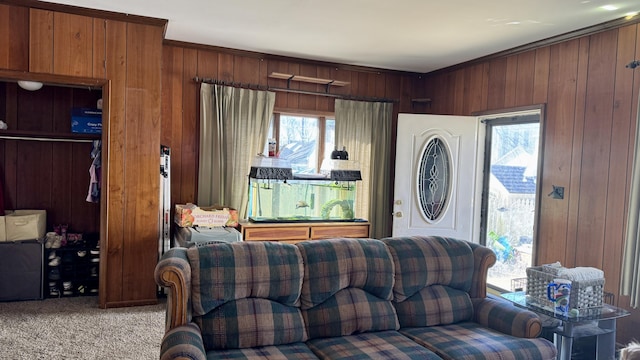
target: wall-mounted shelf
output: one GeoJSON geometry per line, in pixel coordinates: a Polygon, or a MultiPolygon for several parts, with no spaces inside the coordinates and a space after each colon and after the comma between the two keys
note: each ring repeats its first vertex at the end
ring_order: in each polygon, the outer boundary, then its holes
{"type": "Polygon", "coordinates": [[[291,81],[310,83],[315,84],[322,85],[326,86],[326,91],[328,94],[330,86],[337,86],[342,87],[351,84],[348,82],[330,79],[318,78],[298,75],[283,73],[274,72],[268,75],[269,78],[287,80],[287,89],[291,88],[290,87],[291,81]]]}

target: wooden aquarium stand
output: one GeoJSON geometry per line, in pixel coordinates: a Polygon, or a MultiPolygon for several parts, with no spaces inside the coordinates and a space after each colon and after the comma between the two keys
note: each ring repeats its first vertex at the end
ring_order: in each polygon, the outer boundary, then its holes
{"type": "Polygon", "coordinates": [[[244,241],[277,241],[289,243],[295,243],[300,241],[342,237],[353,238],[365,238],[369,237],[370,223],[365,221],[349,222],[303,222],[281,223],[262,223],[258,222],[240,221],[238,228],[244,241]]]}

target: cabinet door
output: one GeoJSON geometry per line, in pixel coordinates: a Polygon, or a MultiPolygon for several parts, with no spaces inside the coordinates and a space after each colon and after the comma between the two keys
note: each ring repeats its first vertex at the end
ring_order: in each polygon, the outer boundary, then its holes
{"type": "Polygon", "coordinates": [[[243,236],[243,239],[247,241],[258,240],[268,240],[272,241],[291,240],[305,240],[309,239],[310,229],[307,225],[300,227],[253,227],[245,228],[243,236]]]}
{"type": "Polygon", "coordinates": [[[365,224],[361,225],[345,225],[317,226],[313,226],[311,230],[311,239],[321,239],[341,237],[356,238],[365,238],[369,237],[369,224],[365,224]]]}

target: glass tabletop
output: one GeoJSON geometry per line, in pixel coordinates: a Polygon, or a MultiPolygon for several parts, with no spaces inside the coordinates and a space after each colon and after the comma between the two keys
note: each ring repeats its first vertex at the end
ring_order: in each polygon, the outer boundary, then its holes
{"type": "Polygon", "coordinates": [[[559,320],[578,323],[591,320],[601,320],[614,319],[626,316],[630,314],[627,310],[607,304],[605,304],[601,307],[585,309],[578,311],[573,311],[567,316],[555,313],[553,309],[541,304],[534,298],[527,295],[524,291],[501,294],[501,297],[510,301],[516,305],[525,308],[534,312],[540,314],[555,318],[559,320]]]}

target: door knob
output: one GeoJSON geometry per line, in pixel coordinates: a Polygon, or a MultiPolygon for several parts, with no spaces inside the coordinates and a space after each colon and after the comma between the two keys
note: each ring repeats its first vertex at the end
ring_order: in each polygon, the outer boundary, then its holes
{"type": "Polygon", "coordinates": [[[395,215],[398,219],[399,218],[403,217],[403,215],[402,211],[397,211],[396,213],[395,211],[395,215]]]}

